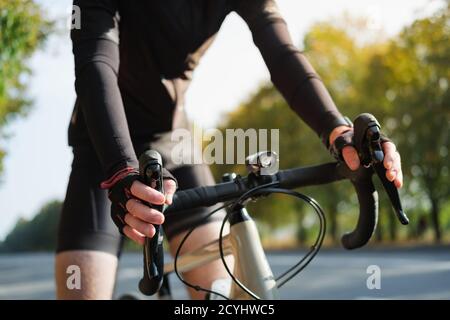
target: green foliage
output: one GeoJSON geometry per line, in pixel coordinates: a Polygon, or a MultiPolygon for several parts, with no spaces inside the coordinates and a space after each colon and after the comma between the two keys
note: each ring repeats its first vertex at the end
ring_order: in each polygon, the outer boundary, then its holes
{"type": "Polygon", "coordinates": [[[52,201],[41,208],[37,215],[31,220],[19,219],[16,225],[6,238],[0,247],[2,252],[14,252],[37,251],[54,251],[56,247],[57,228],[62,205],[61,201],[52,201]]]}
{"type": "MultiPolygon", "coordinates": [[[[41,8],[35,2],[28,0],[0,0],[0,138],[2,127],[15,115],[24,113],[30,104],[30,100],[26,98],[25,91],[30,70],[27,66],[27,60],[43,42],[46,36],[50,31],[51,27],[51,23],[44,18],[41,8]]],[[[5,153],[0,148],[0,173],[2,168],[1,161],[5,153]]]]}

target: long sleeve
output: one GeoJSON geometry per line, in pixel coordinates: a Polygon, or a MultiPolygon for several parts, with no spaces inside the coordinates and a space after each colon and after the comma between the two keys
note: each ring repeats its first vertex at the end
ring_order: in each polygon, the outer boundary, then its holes
{"type": "Polygon", "coordinates": [[[281,93],[291,108],[320,136],[327,133],[339,123],[342,117],[322,81],[306,58],[293,44],[285,22],[279,12],[275,0],[235,0],[235,11],[244,19],[251,30],[254,42],[259,49],[271,75],[271,79],[275,86],[281,93]]]}
{"type": "Polygon", "coordinates": [[[105,173],[109,177],[119,170],[128,167],[137,167],[137,161],[130,135],[118,82],[118,73],[120,60],[119,53],[118,5],[116,0],[74,0],[74,5],[79,6],[81,14],[81,28],[71,30],[71,36],[75,61],[75,87],[80,106],[86,125],[89,136],[99,158],[105,173]]]}

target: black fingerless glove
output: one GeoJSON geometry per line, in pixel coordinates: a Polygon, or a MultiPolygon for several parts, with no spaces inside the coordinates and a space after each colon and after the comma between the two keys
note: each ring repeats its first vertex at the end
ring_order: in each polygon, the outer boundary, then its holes
{"type": "MultiPolygon", "coordinates": [[[[329,150],[331,154],[336,160],[340,161],[344,161],[342,154],[342,150],[347,146],[350,146],[355,147],[354,135],[354,131],[351,129],[349,129],[336,138],[334,142],[330,147],[329,150]]],[[[381,133],[380,138],[382,144],[386,142],[391,142],[391,140],[381,133]]]]}
{"type": "Polygon", "coordinates": [[[334,142],[330,146],[329,150],[331,154],[335,159],[340,161],[344,161],[342,154],[342,151],[345,147],[350,146],[355,146],[353,137],[354,133],[352,129],[349,129],[336,138],[334,142]]]}
{"type": "MultiPolygon", "coordinates": [[[[121,234],[123,234],[123,228],[126,226],[125,217],[128,211],[125,204],[131,199],[138,199],[131,194],[131,185],[136,181],[142,182],[142,180],[137,169],[131,168],[126,168],[119,171],[106,181],[102,182],[101,187],[103,189],[109,189],[108,196],[111,201],[111,218],[118,228],[121,234]]],[[[173,179],[177,184],[177,181],[173,175],[163,167],[163,179],[173,179]]]]}

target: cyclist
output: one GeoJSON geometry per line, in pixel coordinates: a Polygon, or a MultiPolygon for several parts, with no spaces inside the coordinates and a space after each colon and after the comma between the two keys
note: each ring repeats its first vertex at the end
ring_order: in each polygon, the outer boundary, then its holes
{"type": "MultiPolygon", "coordinates": [[[[293,45],[285,22],[279,12],[274,0],[168,0],[162,1],[74,0],[81,13],[81,28],[71,31],[75,64],[77,98],[69,128],[69,144],[73,147],[74,158],[59,228],[56,266],[57,297],[64,299],[108,299],[112,297],[119,255],[124,235],[140,244],[155,233],[153,224],[163,224],[172,252],[176,249],[186,231],[193,226],[200,225],[198,229],[186,243],[185,250],[191,250],[217,238],[223,213],[205,221],[206,210],[187,211],[176,221],[164,218],[163,214],[142,204],[142,200],[155,204],[170,203],[177,186],[181,189],[214,183],[211,173],[206,165],[175,165],[169,156],[174,145],[169,136],[176,128],[189,128],[183,107],[184,96],[194,70],[200,59],[212,42],[226,16],[231,12],[237,12],[246,22],[270,72],[272,81],[291,107],[322,139],[324,144],[344,159],[351,169],[359,168],[359,158],[351,143],[352,128],[338,110],[329,94],[312,67],[299,50],[293,45]],[[166,172],[165,196],[137,181],[137,157],[147,148],[157,149],[162,155],[165,165],[173,175],[166,172]],[[66,286],[68,265],[78,265],[81,270],[81,290],[71,290],[66,286]]],[[[185,274],[186,281],[209,288],[213,280],[228,276],[219,260],[185,274]]],[[[398,187],[402,186],[402,174],[399,155],[394,144],[386,140],[383,145],[388,179],[398,187]]],[[[190,291],[191,298],[203,298],[205,293],[190,291]]]]}

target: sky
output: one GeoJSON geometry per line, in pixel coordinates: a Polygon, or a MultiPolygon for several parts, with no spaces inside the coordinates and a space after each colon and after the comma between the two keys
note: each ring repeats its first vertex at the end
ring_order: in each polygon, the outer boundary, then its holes
{"type": "MultiPolygon", "coordinates": [[[[5,171],[0,182],[0,239],[4,238],[20,217],[32,218],[43,204],[53,199],[63,199],[69,174],[72,157],[71,150],[67,145],[67,129],[75,98],[74,88],[73,61],[67,27],[64,32],[50,38],[46,46],[31,58],[30,63],[33,74],[30,80],[29,95],[35,102],[27,117],[17,119],[7,127],[7,133],[12,136],[6,141],[0,141],[8,153],[4,165],[5,171]]],[[[258,51],[254,46],[247,26],[237,15],[231,14],[225,21],[215,42],[204,57],[194,75],[194,80],[187,94],[186,108],[191,119],[205,128],[214,128],[227,112],[244,100],[262,83],[269,80],[269,74],[258,51]]],[[[345,12],[355,16],[369,17],[373,30],[383,29],[388,35],[394,35],[413,20],[433,10],[438,1],[428,0],[318,0],[311,1],[297,0],[277,0],[280,10],[288,24],[294,42],[299,45],[304,34],[313,23],[341,16],[345,12]]],[[[38,0],[49,16],[64,20],[71,12],[71,0],[38,0]]]]}

